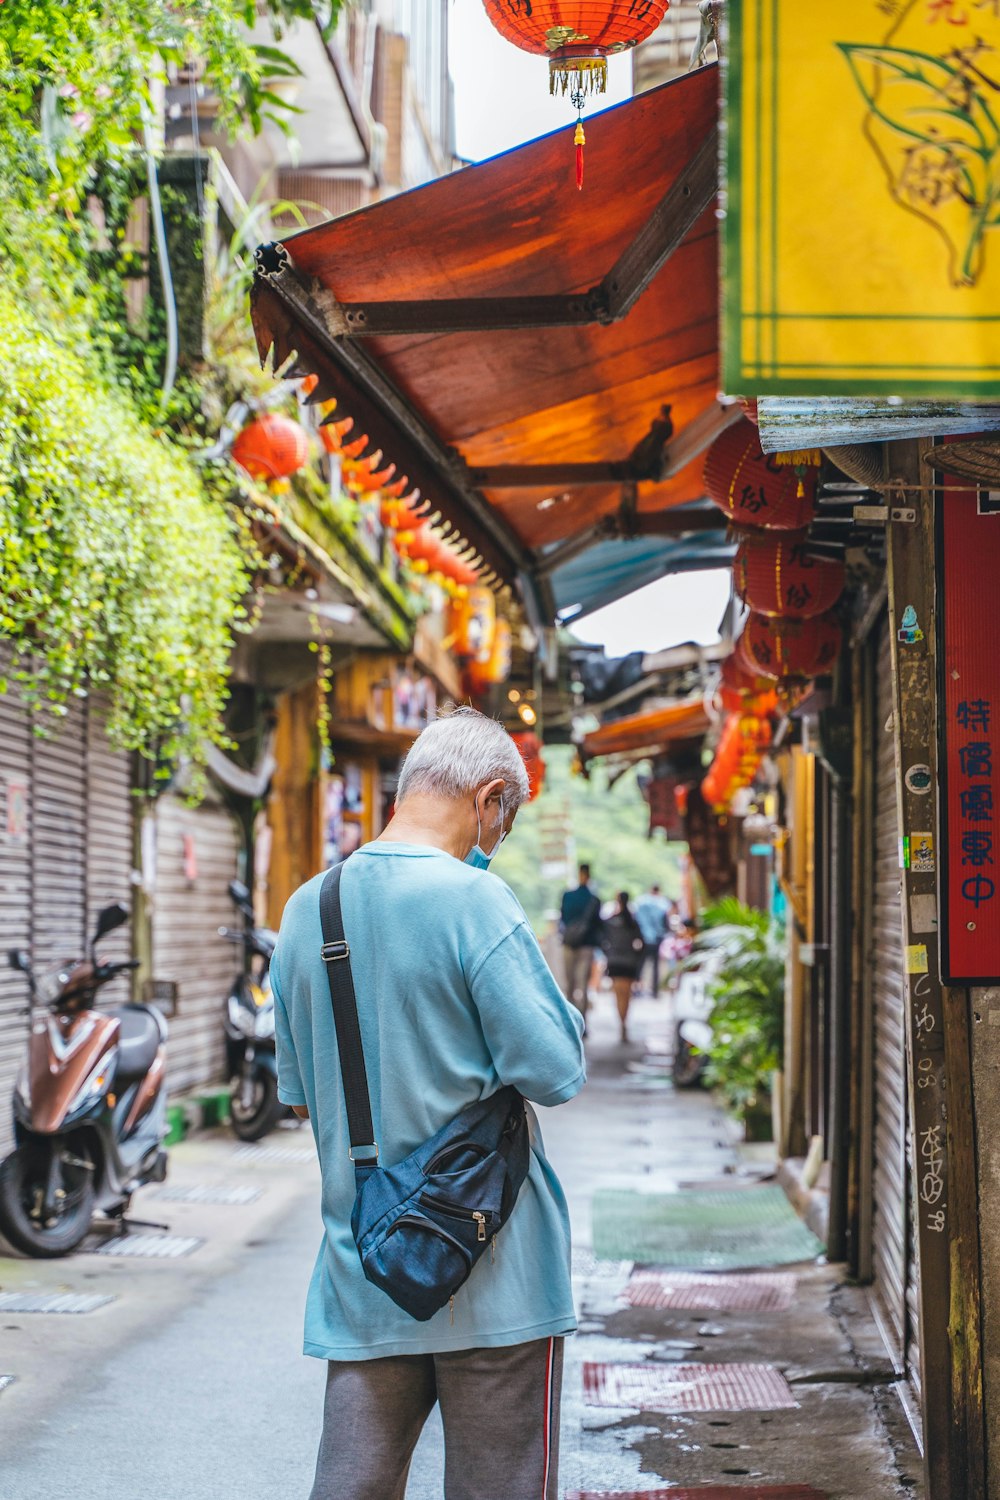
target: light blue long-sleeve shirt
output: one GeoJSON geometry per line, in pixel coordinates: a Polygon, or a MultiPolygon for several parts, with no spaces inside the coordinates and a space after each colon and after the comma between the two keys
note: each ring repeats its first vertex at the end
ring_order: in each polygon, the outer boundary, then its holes
{"type": "MultiPolygon", "coordinates": [[[[510,1083],[535,1103],[550,1107],[570,1099],[585,1083],[580,1013],[564,1000],[516,899],[502,880],[429,846],[375,841],[353,855],[342,872],[341,901],[357,999],[376,1135],[383,1163],[391,1165],[406,1156],[467,1106],[510,1083]]],[[[337,1361],[520,1343],[575,1330],[569,1263],[569,1220],[564,1195],[545,1154],[532,1110],[532,1162],[513,1213],[497,1237],[495,1261],[484,1255],[455,1299],[453,1313],[446,1307],[425,1323],[413,1320],[364,1277],[349,1225],[355,1187],[328,979],[321,958],[320,875],[298,890],[286,907],[272,965],[280,1099],[308,1107],[322,1169],[322,1213],[325,1231],[307,1297],[304,1352],[337,1361]]]]}

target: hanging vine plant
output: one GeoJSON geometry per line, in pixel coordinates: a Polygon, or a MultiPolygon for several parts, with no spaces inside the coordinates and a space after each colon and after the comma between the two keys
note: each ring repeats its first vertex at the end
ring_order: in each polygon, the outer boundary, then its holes
{"type": "Polygon", "coordinates": [[[233,518],[206,493],[200,476],[175,445],[144,428],[128,400],[105,384],[85,357],[56,341],[8,292],[0,292],[0,338],[11,355],[0,367],[0,637],[12,648],[15,677],[41,728],[60,717],[70,696],[100,685],[111,699],[109,732],[115,744],[171,761],[183,756],[200,762],[209,743],[220,743],[232,625],[245,618],[240,602],[248,586],[247,568],[233,518]]]}

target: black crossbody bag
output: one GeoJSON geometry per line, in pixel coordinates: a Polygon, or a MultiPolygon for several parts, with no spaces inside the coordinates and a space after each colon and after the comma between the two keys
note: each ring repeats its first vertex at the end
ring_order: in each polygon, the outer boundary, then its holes
{"type": "Polygon", "coordinates": [[[431,1138],[392,1168],[379,1164],[350,957],[340,906],[341,864],[328,871],[321,887],[322,956],[327,970],[337,1038],[356,1186],[351,1225],[365,1276],[413,1318],[424,1321],[449,1302],[499,1232],[511,1214],[530,1162],[530,1144],[523,1097],[510,1085],[467,1107],[431,1138]]]}

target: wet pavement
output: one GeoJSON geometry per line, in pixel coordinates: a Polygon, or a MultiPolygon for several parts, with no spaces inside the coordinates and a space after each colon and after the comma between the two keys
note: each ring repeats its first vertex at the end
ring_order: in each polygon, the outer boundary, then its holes
{"type": "MultiPolygon", "coordinates": [[[[643,1045],[621,1048],[607,995],[592,1016],[588,1045],[591,1082],[577,1101],[540,1115],[547,1148],[567,1188],[574,1220],[574,1268],[581,1332],[567,1347],[562,1440],[563,1493],[567,1498],[663,1494],[702,1500],[921,1500],[918,1457],[862,1292],[844,1285],[835,1269],[815,1262],[720,1276],[671,1266],[664,1277],[592,1254],[591,1201],[603,1188],[663,1194],[717,1189],[752,1194],[769,1171],[765,1151],[741,1148],[732,1126],[704,1092],[675,1093],[643,1045]]],[[[302,1303],[319,1236],[316,1162],[308,1132],[282,1129],[259,1148],[241,1148],[222,1131],[186,1142],[173,1152],[169,1196],[150,1188],[137,1198],[136,1214],[169,1224],[169,1235],[145,1230],[145,1253],[84,1255],[49,1263],[0,1258],[0,1500],[90,1500],[98,1469],[124,1500],[256,1500],[305,1497],[310,1486],[321,1413],[324,1367],[299,1355],[302,1303]]],[[[406,1500],[441,1500],[441,1432],[432,1420],[416,1453],[406,1500]]],[[[640,1001],[632,1030],[657,1045],[668,1029],[664,1002],[640,1001]]]]}

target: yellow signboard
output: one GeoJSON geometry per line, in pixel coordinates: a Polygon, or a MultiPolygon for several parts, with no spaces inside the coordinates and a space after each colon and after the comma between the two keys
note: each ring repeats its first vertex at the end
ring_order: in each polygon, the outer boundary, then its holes
{"type": "Polygon", "coordinates": [[[724,274],[724,388],[734,394],[839,394],[1000,398],[1000,0],[731,0],[727,82],[728,170],[724,274]]]}

